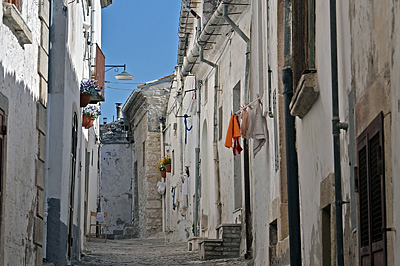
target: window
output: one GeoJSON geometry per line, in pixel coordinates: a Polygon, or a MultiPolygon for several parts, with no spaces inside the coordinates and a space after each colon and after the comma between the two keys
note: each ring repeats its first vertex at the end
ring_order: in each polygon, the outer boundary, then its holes
{"type": "MultiPolygon", "coordinates": [[[[2,212],[3,200],[3,183],[4,165],[4,161],[5,163],[4,156],[4,138],[6,133],[5,120],[5,116],[4,112],[0,108],[0,227],[1,229],[2,219],[2,215],[1,217],[2,212]]],[[[0,229],[0,233],[1,235],[1,231],[0,229]]]]}
{"type": "Polygon", "coordinates": [[[97,96],[92,97],[91,103],[96,103],[99,101],[105,101],[104,87],[105,81],[105,57],[102,51],[98,45],[97,43],[96,46],[96,51],[95,66],[94,73],[91,74],[94,75],[95,80],[97,80],[97,83],[101,90],[97,96]]]}
{"type": "Polygon", "coordinates": [[[3,22],[13,33],[17,39],[22,48],[23,48],[25,44],[31,44],[33,39],[31,30],[29,28],[24,19],[21,15],[22,5],[22,0],[4,0],[3,9],[3,22]]]}
{"type": "Polygon", "coordinates": [[[209,78],[205,79],[203,88],[202,89],[203,93],[202,102],[203,105],[207,104],[208,100],[208,79],[209,78]]]}
{"type": "Polygon", "coordinates": [[[219,140],[222,140],[223,134],[223,112],[222,107],[223,106],[219,107],[218,113],[219,127],[219,140]]]}
{"type": "Polygon", "coordinates": [[[145,140],[142,145],[142,155],[143,159],[142,157],[143,161],[143,167],[145,167],[145,162],[146,160],[145,159],[146,153],[145,140]]]}
{"type": "Polygon", "coordinates": [[[361,265],[377,265],[386,265],[386,233],[384,229],[386,227],[385,208],[385,192],[384,172],[383,131],[383,115],[381,112],[357,139],[358,167],[358,176],[359,180],[358,184],[359,198],[359,227],[360,259],[361,265]]]}
{"type": "Polygon", "coordinates": [[[277,251],[278,235],[277,220],[274,220],[269,226],[269,265],[272,266],[279,265],[279,261],[277,255],[277,251]]]}
{"type": "Polygon", "coordinates": [[[331,234],[331,205],[329,204],[324,208],[322,210],[322,258],[323,262],[322,265],[331,265],[332,250],[331,241],[332,243],[331,234]]]}
{"type": "Polygon", "coordinates": [[[20,0],[6,0],[3,2],[11,3],[9,4],[13,4],[19,9],[17,10],[21,11],[22,1],[20,0]]]}
{"type": "Polygon", "coordinates": [[[293,68],[293,77],[296,85],[299,82],[301,75],[309,70],[313,70],[316,68],[315,63],[315,0],[294,0],[293,3],[293,58],[295,58],[293,68]]]}
{"type": "Polygon", "coordinates": [[[175,173],[175,154],[173,149],[171,158],[172,160],[172,175],[176,174],[175,173]]]}

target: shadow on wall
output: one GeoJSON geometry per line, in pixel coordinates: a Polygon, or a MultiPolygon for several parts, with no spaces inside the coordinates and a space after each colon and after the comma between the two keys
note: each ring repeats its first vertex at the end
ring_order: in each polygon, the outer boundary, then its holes
{"type": "MultiPolygon", "coordinates": [[[[2,200],[2,208],[15,211],[7,212],[3,212],[1,232],[10,232],[7,237],[8,241],[3,260],[9,262],[25,260],[26,264],[35,263],[36,249],[33,239],[36,209],[37,191],[35,184],[35,175],[36,159],[38,155],[38,137],[36,119],[38,93],[34,93],[33,90],[39,92],[39,85],[37,82],[37,88],[31,88],[22,80],[17,80],[16,73],[6,69],[2,61],[0,63],[0,108],[4,113],[4,121],[7,128],[5,139],[4,170],[1,191],[3,195],[2,200]]],[[[34,71],[33,77],[25,77],[30,80],[35,80],[36,71],[34,71]]]]}

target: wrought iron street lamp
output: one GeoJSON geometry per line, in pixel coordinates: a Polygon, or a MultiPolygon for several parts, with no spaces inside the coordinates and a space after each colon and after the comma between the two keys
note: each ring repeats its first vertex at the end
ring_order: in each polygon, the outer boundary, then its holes
{"type": "Polygon", "coordinates": [[[106,69],[107,67],[108,69],[104,71],[106,72],[112,69],[117,68],[122,68],[123,66],[124,70],[122,72],[114,76],[118,80],[131,80],[135,77],[133,75],[129,74],[126,70],[126,64],[123,65],[105,65],[106,69]]]}

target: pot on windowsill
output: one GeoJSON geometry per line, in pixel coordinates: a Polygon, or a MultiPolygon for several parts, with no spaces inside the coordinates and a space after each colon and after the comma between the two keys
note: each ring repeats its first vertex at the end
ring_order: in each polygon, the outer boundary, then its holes
{"type": "Polygon", "coordinates": [[[84,107],[88,105],[91,99],[92,95],[92,94],[87,93],[83,93],[81,94],[80,95],[80,107],[84,107]]]}
{"type": "Polygon", "coordinates": [[[82,119],[82,127],[86,127],[86,125],[90,123],[92,117],[91,116],[87,114],[83,114],[82,119]]]}
{"type": "Polygon", "coordinates": [[[171,171],[171,164],[166,164],[168,165],[165,165],[166,172],[170,173],[171,171]]]}
{"type": "Polygon", "coordinates": [[[88,129],[93,126],[95,119],[96,118],[91,117],[89,123],[84,127],[87,129],[88,129]]]}
{"type": "Polygon", "coordinates": [[[166,170],[160,170],[161,176],[162,178],[166,178],[166,170]]]}

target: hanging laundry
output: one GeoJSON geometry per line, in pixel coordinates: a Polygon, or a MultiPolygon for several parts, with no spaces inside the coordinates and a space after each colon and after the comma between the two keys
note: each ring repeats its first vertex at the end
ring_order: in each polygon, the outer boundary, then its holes
{"type": "Polygon", "coordinates": [[[175,200],[176,196],[175,194],[176,188],[172,187],[171,189],[172,203],[173,209],[174,211],[176,207],[175,200]]]}
{"type": "Polygon", "coordinates": [[[255,106],[255,110],[254,112],[255,114],[253,123],[252,136],[254,140],[253,145],[253,150],[254,158],[261,149],[262,147],[266,142],[268,138],[268,134],[265,117],[262,116],[262,110],[260,107],[261,103],[258,101],[255,106]]]}
{"type": "Polygon", "coordinates": [[[188,125],[187,127],[187,118],[190,117],[186,114],[184,114],[184,118],[185,132],[185,144],[187,144],[187,132],[192,130],[193,126],[192,124],[189,129],[188,125]]]}
{"type": "Polygon", "coordinates": [[[242,121],[241,125],[240,130],[242,137],[247,139],[247,136],[249,124],[249,120],[248,113],[246,109],[243,109],[240,115],[240,117],[242,121]]]}
{"type": "Polygon", "coordinates": [[[240,127],[238,119],[238,115],[234,114],[235,115],[232,115],[229,123],[226,138],[225,147],[230,148],[234,147],[233,148],[233,152],[234,156],[241,153],[242,149],[239,142],[239,137],[241,136],[240,127]]]}

